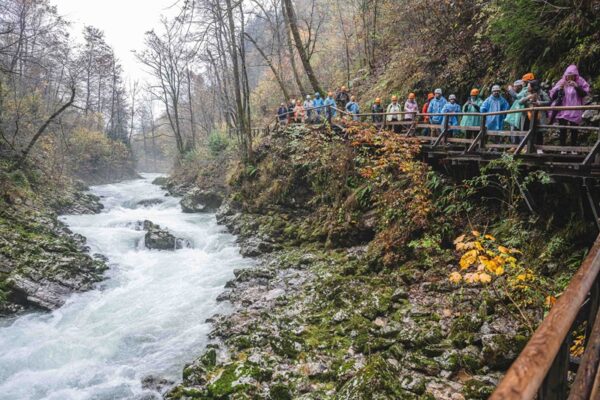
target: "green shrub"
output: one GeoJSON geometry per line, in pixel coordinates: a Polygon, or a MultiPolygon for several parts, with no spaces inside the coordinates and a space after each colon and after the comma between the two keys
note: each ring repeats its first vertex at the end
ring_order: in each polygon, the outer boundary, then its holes
{"type": "Polygon", "coordinates": [[[222,134],[217,132],[213,132],[209,137],[209,148],[212,155],[216,156],[218,155],[227,149],[229,144],[228,140],[226,136],[222,134]]]}

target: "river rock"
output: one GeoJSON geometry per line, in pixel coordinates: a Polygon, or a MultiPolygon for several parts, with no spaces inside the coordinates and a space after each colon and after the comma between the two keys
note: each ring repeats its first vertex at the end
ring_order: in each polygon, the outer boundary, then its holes
{"type": "Polygon", "coordinates": [[[149,207],[155,205],[161,204],[165,201],[164,200],[155,198],[151,199],[145,199],[140,201],[135,204],[138,206],[145,207],[149,207]]]}
{"type": "Polygon", "coordinates": [[[220,207],[223,201],[223,196],[213,191],[201,190],[196,188],[186,193],[180,203],[184,213],[207,212],[214,212],[220,207]]]}
{"type": "Polygon", "coordinates": [[[148,375],[142,379],[141,383],[143,389],[150,390],[158,392],[162,394],[166,393],[174,384],[175,382],[167,379],[151,375],[148,375]]]}
{"type": "Polygon", "coordinates": [[[156,225],[149,221],[144,221],[144,229],[148,232],[145,234],[144,241],[145,245],[148,249],[167,250],[175,250],[176,242],[176,238],[166,230],[160,228],[160,226],[156,225]]]}
{"type": "Polygon", "coordinates": [[[259,256],[263,254],[273,252],[273,245],[259,238],[252,237],[243,241],[240,246],[240,252],[242,256],[247,257],[254,257],[259,256]]]}

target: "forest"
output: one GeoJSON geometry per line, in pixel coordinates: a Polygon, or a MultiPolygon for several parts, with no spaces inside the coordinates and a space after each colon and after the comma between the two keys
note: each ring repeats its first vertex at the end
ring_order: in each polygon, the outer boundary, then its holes
{"type": "Polygon", "coordinates": [[[593,359],[598,299],[595,242],[599,227],[600,71],[600,0],[151,0],[165,12],[141,34],[143,44],[125,56],[110,30],[66,15],[67,0],[0,0],[0,399],[468,399],[533,398],[493,394],[511,367],[551,314],[568,302],[587,264],[591,281],[576,302],[584,304],[562,319],[573,317],[540,379],[522,384],[545,399],[564,399],[582,384],[576,367],[593,359]],[[501,97],[509,109],[517,100],[519,80],[525,95],[544,91],[550,106],[562,106],[554,95],[574,64],[581,121],[563,126],[549,111],[520,111],[521,128],[502,123],[493,129],[470,108],[470,102],[501,97]],[[425,115],[424,129],[386,127],[388,106],[414,99],[417,114],[438,89],[475,120],[472,138],[444,118],[425,115]],[[336,97],[344,92],[355,108],[336,102],[337,114],[307,122],[306,113],[314,98],[336,97]],[[381,104],[381,120],[368,114],[381,104]]]}

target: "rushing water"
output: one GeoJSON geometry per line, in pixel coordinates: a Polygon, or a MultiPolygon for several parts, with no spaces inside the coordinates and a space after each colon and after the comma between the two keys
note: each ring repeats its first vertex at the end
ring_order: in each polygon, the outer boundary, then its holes
{"type": "Polygon", "coordinates": [[[94,290],[72,296],[64,306],[51,313],[33,313],[0,324],[0,400],[48,399],[59,400],[82,399],[139,399],[151,393],[142,389],[140,380],[147,375],[155,375],[175,380],[180,378],[183,364],[194,359],[205,345],[210,327],[204,319],[218,312],[226,312],[226,306],[215,301],[225,282],[233,276],[233,269],[248,265],[249,261],[242,259],[231,235],[224,233],[212,214],[182,214],[177,199],[166,196],[158,187],[150,183],[155,176],[146,175],[144,179],[94,187],[93,192],[101,197],[106,211],[97,215],[66,216],[62,218],[72,230],[85,236],[93,252],[107,256],[111,267],[105,280],[94,290]],[[143,247],[143,231],[135,231],[135,222],[146,219],[169,229],[176,236],[190,241],[194,247],[173,252],[148,250],[143,247]],[[145,207],[137,205],[140,200],[161,199],[164,203],[145,207]]]}

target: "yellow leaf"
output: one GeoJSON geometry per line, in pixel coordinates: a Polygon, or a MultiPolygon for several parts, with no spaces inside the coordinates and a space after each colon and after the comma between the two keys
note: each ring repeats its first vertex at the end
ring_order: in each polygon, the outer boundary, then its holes
{"type": "Polygon", "coordinates": [[[454,240],[453,244],[455,244],[455,245],[459,243],[463,242],[466,236],[466,235],[462,234],[464,235],[461,235],[454,240]]]}
{"type": "Polygon", "coordinates": [[[491,276],[489,274],[485,273],[481,273],[479,276],[480,281],[483,283],[487,283],[491,282],[491,276]]]}
{"type": "Polygon", "coordinates": [[[486,234],[484,237],[484,238],[489,240],[494,241],[496,240],[495,237],[491,236],[493,235],[486,234]]]}
{"type": "Polygon", "coordinates": [[[520,281],[525,281],[526,279],[526,275],[524,274],[520,274],[517,276],[517,280],[520,281]]]}
{"type": "Polygon", "coordinates": [[[471,250],[467,252],[461,257],[460,264],[461,269],[466,269],[470,267],[470,266],[474,264],[477,258],[477,251],[475,250],[471,250]]]}
{"type": "Polygon", "coordinates": [[[500,267],[497,267],[495,271],[494,271],[496,275],[501,276],[505,272],[503,267],[499,266],[500,267]]]}
{"type": "Polygon", "coordinates": [[[468,283],[474,283],[478,281],[479,279],[479,278],[478,274],[472,273],[467,273],[466,275],[465,273],[464,280],[468,283]]]}
{"type": "Polygon", "coordinates": [[[510,253],[513,254],[523,254],[522,252],[516,249],[510,249],[510,253]]]}
{"type": "Polygon", "coordinates": [[[509,254],[510,252],[511,251],[507,248],[503,246],[498,246],[498,250],[502,253],[505,254],[509,254]]]}
{"type": "Polygon", "coordinates": [[[480,263],[477,268],[477,271],[480,272],[484,271],[485,267],[485,265],[481,263],[480,263]]]}
{"type": "Polygon", "coordinates": [[[553,296],[550,295],[546,297],[545,303],[548,308],[551,308],[555,304],[557,299],[553,296]]]}
{"type": "Polygon", "coordinates": [[[480,242],[478,241],[477,240],[474,244],[476,249],[480,251],[484,251],[484,249],[480,242]]]}
{"type": "Polygon", "coordinates": [[[456,250],[461,250],[465,249],[466,246],[465,243],[460,242],[462,243],[457,243],[455,246],[456,250]]]}
{"type": "Polygon", "coordinates": [[[473,236],[477,237],[481,236],[480,232],[476,230],[474,230],[471,232],[473,236]]]}
{"type": "Polygon", "coordinates": [[[460,273],[456,272],[452,272],[449,277],[450,282],[457,284],[462,280],[462,276],[460,273]]]}

